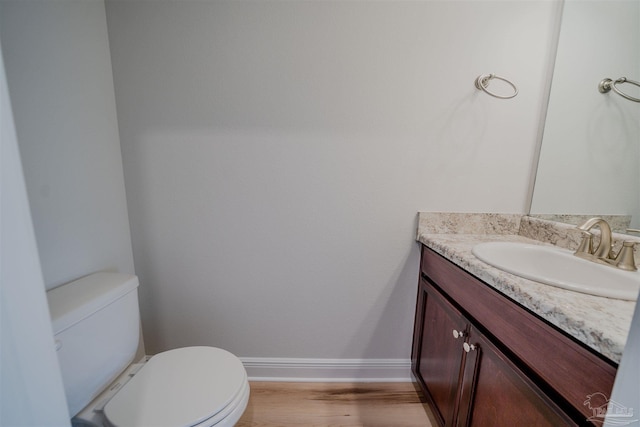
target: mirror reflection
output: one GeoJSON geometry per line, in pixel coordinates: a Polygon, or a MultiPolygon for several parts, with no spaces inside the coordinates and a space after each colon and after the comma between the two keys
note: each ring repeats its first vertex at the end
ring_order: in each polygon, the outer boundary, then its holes
{"type": "MultiPolygon", "coordinates": [[[[640,228],[640,104],[624,98],[613,92],[600,93],[597,86],[605,78],[616,80],[621,77],[640,82],[640,0],[608,1],[569,1],[565,2],[546,120],[531,208],[531,215],[542,216],[550,215],[619,216],[615,232],[624,232],[627,227],[640,228]]],[[[640,87],[625,82],[616,87],[633,97],[640,98],[640,87]]],[[[567,220],[567,216],[558,218],[552,219],[567,220]]]]}

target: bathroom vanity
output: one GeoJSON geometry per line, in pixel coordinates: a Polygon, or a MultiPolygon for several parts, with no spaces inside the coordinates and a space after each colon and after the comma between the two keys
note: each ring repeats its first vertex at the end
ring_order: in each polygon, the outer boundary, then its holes
{"type": "Polygon", "coordinates": [[[599,408],[608,402],[635,303],[580,294],[519,278],[486,265],[472,256],[470,248],[478,242],[500,240],[532,241],[531,235],[523,236],[519,221],[515,220],[506,230],[482,231],[478,234],[439,234],[427,228],[419,230],[418,239],[421,243],[421,259],[412,353],[412,370],[441,426],[505,426],[528,425],[544,426],[599,425],[603,418],[599,408]]]}

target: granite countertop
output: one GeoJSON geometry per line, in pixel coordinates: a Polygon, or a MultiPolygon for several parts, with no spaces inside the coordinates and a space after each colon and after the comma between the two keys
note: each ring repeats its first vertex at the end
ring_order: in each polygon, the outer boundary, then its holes
{"type": "Polygon", "coordinates": [[[493,267],[477,259],[471,251],[476,244],[493,241],[513,241],[545,245],[553,243],[566,248],[574,244],[574,237],[567,237],[562,225],[554,231],[556,224],[550,221],[532,219],[521,215],[420,213],[417,240],[443,256],[557,327],[616,363],[620,362],[636,302],[588,295],[543,284],[516,276],[493,267]]]}

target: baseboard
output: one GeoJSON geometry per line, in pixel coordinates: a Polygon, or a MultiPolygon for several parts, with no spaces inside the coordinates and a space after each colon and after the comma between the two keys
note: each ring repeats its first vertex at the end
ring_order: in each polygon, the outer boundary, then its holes
{"type": "Polygon", "coordinates": [[[258,358],[247,357],[240,358],[245,367],[250,381],[341,382],[407,382],[412,380],[410,359],[329,359],[285,358],[258,358]]]}

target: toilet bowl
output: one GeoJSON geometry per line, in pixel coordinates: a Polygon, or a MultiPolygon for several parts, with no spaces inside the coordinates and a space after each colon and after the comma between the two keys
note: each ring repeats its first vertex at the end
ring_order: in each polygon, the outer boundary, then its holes
{"type": "Polygon", "coordinates": [[[244,368],[238,359],[232,354],[222,349],[211,347],[187,347],[167,351],[153,356],[146,362],[131,365],[96,398],[72,419],[73,426],[154,426],[232,427],[239,420],[247,406],[249,395],[249,386],[244,368]]]}
{"type": "Polygon", "coordinates": [[[73,426],[227,427],[235,425],[247,407],[250,390],[245,369],[238,358],[226,350],[207,346],[178,348],[159,353],[139,363],[132,363],[138,344],[139,317],[137,295],[138,277],[116,273],[96,273],[47,292],[59,361],[73,426]]]}

